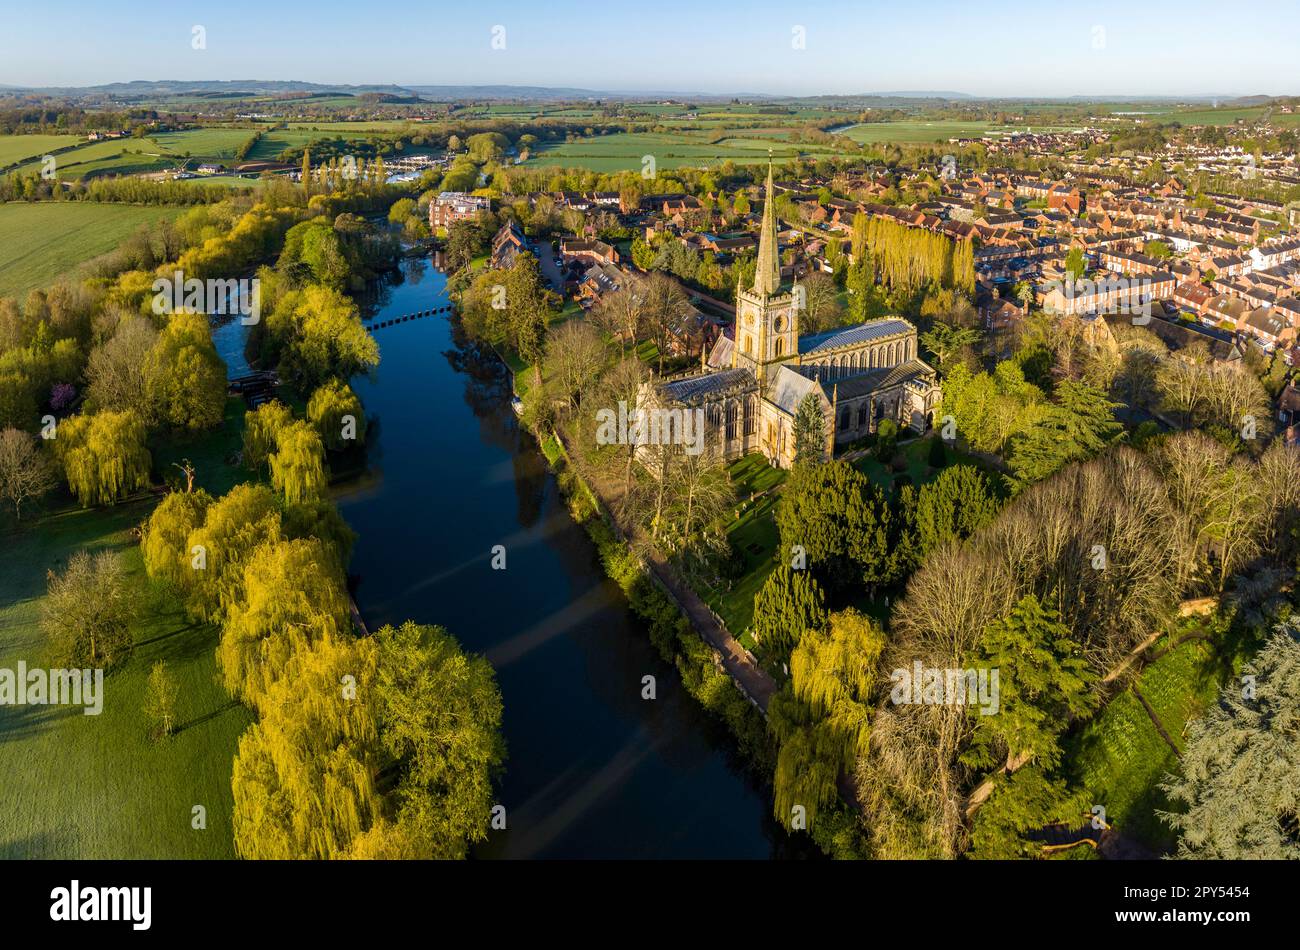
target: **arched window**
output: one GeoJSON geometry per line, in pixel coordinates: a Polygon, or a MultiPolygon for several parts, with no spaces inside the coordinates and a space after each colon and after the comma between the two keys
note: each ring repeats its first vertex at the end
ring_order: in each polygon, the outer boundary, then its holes
{"type": "Polygon", "coordinates": [[[748,356],[752,354],[752,340],[750,335],[746,334],[743,339],[743,353],[748,356]]]}
{"type": "Polygon", "coordinates": [[[877,368],[878,364],[877,348],[873,346],[870,350],[870,368],[877,368]]]}
{"type": "Polygon", "coordinates": [[[726,439],[729,441],[736,437],[736,423],[738,411],[737,405],[733,400],[727,403],[726,412],[726,439]]]}
{"type": "Polygon", "coordinates": [[[843,431],[848,429],[850,425],[850,410],[846,407],[842,409],[840,416],[840,430],[843,431]]]}
{"type": "Polygon", "coordinates": [[[744,410],[744,434],[747,436],[755,435],[757,431],[757,413],[754,398],[751,396],[746,399],[744,410]]]}
{"type": "Polygon", "coordinates": [[[784,342],[783,338],[779,337],[774,342],[774,354],[777,358],[783,355],[784,347],[784,342]]]}

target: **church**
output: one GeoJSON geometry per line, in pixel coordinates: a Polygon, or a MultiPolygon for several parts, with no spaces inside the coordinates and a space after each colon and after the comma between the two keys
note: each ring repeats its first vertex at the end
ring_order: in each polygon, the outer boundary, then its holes
{"type": "Polygon", "coordinates": [[[932,427],[940,393],[935,371],[918,357],[916,327],[899,317],[875,320],[814,335],[799,334],[800,286],[782,286],[771,168],[769,164],[762,224],[753,286],[737,290],[736,323],[717,339],[700,373],[648,386],[641,403],[654,409],[703,409],[708,445],[729,460],[759,451],[775,466],[789,468],[795,456],[794,421],[800,403],[812,392],[819,399],[827,425],[826,458],[838,448],[872,433],[885,418],[921,433],[932,427]]]}

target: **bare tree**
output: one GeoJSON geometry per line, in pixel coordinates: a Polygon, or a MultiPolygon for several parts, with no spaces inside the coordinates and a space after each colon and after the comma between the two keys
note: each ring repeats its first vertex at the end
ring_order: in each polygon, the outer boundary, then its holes
{"type": "Polygon", "coordinates": [[[86,373],[88,383],[87,398],[91,408],[117,411],[132,410],[148,421],[153,415],[147,394],[146,359],[158,339],[158,332],[148,319],[136,316],[124,319],[117,327],[110,339],[90,352],[86,373]]]}
{"type": "Polygon", "coordinates": [[[571,410],[576,410],[589,390],[598,378],[607,361],[607,350],[596,329],[582,320],[570,320],[549,331],[546,343],[546,359],[552,383],[556,386],[571,410]]]}
{"type": "Polygon", "coordinates": [[[683,322],[693,309],[681,284],[670,276],[660,273],[652,273],[645,278],[642,285],[648,331],[658,350],[658,372],[662,374],[665,355],[676,335],[682,328],[683,322]]]}
{"type": "Polygon", "coordinates": [[[8,428],[0,432],[0,498],[13,506],[16,519],[21,520],[23,504],[40,498],[52,489],[56,483],[54,468],[43,454],[35,438],[28,433],[14,428],[8,428]]]}
{"type": "Polygon", "coordinates": [[[624,348],[635,343],[645,330],[646,320],[645,301],[638,281],[632,280],[629,285],[601,297],[591,311],[591,318],[594,324],[614,339],[619,341],[624,348]]]}

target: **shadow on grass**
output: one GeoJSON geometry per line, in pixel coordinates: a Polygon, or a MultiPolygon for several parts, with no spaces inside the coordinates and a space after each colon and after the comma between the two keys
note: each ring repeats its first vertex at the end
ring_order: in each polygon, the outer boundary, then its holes
{"type": "Polygon", "coordinates": [[[197,717],[177,726],[173,735],[177,735],[189,729],[203,724],[213,720],[225,713],[241,707],[240,703],[232,699],[223,705],[212,711],[197,717]]]}

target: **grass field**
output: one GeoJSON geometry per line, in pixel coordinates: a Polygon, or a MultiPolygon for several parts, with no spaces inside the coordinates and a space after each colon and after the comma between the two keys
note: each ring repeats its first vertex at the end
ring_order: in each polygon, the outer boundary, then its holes
{"type": "MultiPolygon", "coordinates": [[[[1239,120],[1244,120],[1249,123],[1262,120],[1267,110],[1263,107],[1252,107],[1232,108],[1220,108],[1154,110],[1133,117],[1159,123],[1179,122],[1183,125],[1208,125],[1221,126],[1234,124],[1239,120]]],[[[1269,117],[1270,124],[1281,126],[1300,126],[1300,114],[1283,114],[1274,108],[1269,117]]]]}
{"type": "Polygon", "coordinates": [[[769,146],[778,160],[787,159],[803,154],[819,155],[833,154],[831,149],[779,140],[734,136],[712,145],[699,133],[676,133],[618,133],[538,148],[529,160],[530,165],[570,167],[583,167],[598,172],[641,170],[644,156],[653,156],[657,167],[669,169],[685,166],[715,165],[727,160],[742,164],[767,161],[769,146]]]}
{"type": "MultiPolygon", "coordinates": [[[[1114,698],[1103,711],[1067,741],[1065,758],[1072,777],[1091,793],[1092,803],[1105,807],[1108,822],[1159,853],[1169,850],[1174,844],[1174,833],[1155,813],[1170,806],[1159,785],[1166,775],[1179,772],[1178,757],[1160,734],[1139,699],[1130,688],[1114,698]]],[[[1191,640],[1179,646],[1146,667],[1136,680],[1136,687],[1151,706],[1165,730],[1181,751],[1186,723],[1199,716],[1214,702],[1223,674],[1222,665],[1216,662],[1214,651],[1203,641],[1191,640]]]]}
{"type": "Polygon", "coordinates": [[[255,133],[255,129],[235,128],[205,128],[176,132],[166,132],[148,136],[144,141],[154,147],[147,150],[174,156],[182,156],[188,153],[193,159],[227,162],[233,161],[237,149],[255,133]]]}
{"type": "MultiPolygon", "coordinates": [[[[32,667],[49,665],[38,620],[49,568],[61,568],[75,551],[111,549],[122,553],[135,595],[134,652],[125,664],[104,677],[103,713],[90,717],[71,707],[43,706],[7,707],[0,711],[0,775],[4,775],[5,809],[0,825],[0,858],[233,858],[231,768],[238,737],[251,722],[251,713],[232,701],[215,679],[216,626],[190,622],[175,597],[148,581],[130,529],[148,516],[153,498],[106,509],[82,510],[70,504],[15,533],[0,535],[0,667],[14,668],[20,659],[32,667]],[[159,659],[167,662],[179,685],[177,734],[161,743],[148,741],[142,708],[149,669],[159,659]],[[193,807],[200,804],[206,810],[206,830],[192,828],[193,807]]],[[[219,459],[238,435],[239,406],[227,414],[227,427],[190,449],[204,486],[219,492],[242,476],[219,459]]]]}
{"type": "Polygon", "coordinates": [[[4,167],[33,158],[37,158],[54,150],[72,145],[83,140],[81,136],[71,135],[55,135],[32,134],[28,135],[0,135],[0,167],[4,167]]]}
{"type": "Polygon", "coordinates": [[[75,271],[79,265],[112,249],[141,226],[179,215],[183,208],[133,206],[84,202],[12,203],[0,204],[0,296],[22,297],[31,289],[48,285],[75,271]]]}
{"type": "Polygon", "coordinates": [[[895,142],[902,143],[915,143],[946,142],[949,138],[978,137],[994,132],[1025,131],[1029,129],[1040,132],[1059,131],[1065,127],[1057,126],[1004,126],[993,123],[956,120],[934,120],[916,119],[892,122],[866,123],[845,128],[838,133],[860,143],[871,144],[895,142]]]}
{"type": "MultiPolygon", "coordinates": [[[[752,623],[753,599],[776,565],[775,553],[779,543],[779,535],[774,518],[774,511],[779,496],[771,493],[744,507],[741,517],[728,526],[728,536],[744,560],[744,572],[739,578],[717,589],[701,591],[707,603],[723,620],[732,634],[746,647],[752,649],[755,644],[748,629],[752,623]]],[[[786,478],[787,472],[773,467],[759,454],[752,454],[730,464],[729,473],[738,498],[743,502],[755,495],[779,486],[786,478]]]]}

